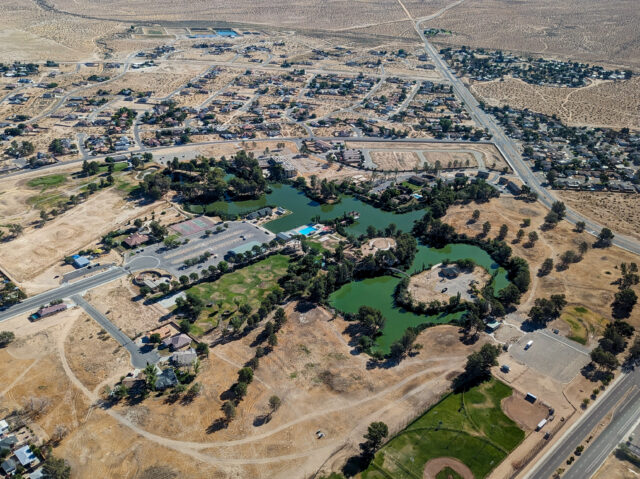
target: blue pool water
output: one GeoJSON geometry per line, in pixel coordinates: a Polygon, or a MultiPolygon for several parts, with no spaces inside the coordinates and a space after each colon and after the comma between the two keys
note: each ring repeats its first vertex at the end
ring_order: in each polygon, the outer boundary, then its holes
{"type": "Polygon", "coordinates": [[[306,236],[316,231],[316,229],[310,226],[308,226],[301,230],[299,230],[299,232],[300,234],[306,236]]]}
{"type": "Polygon", "coordinates": [[[216,30],[216,33],[221,36],[226,37],[237,37],[238,35],[235,31],[231,30],[216,30]]]}

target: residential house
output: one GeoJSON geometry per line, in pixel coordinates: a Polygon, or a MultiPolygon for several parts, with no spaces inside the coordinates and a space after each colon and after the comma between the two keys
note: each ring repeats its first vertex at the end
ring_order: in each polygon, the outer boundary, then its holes
{"type": "Polygon", "coordinates": [[[149,236],[144,234],[136,233],[131,234],[131,235],[123,241],[128,247],[133,248],[145,243],[149,240],[149,236]]]}
{"type": "Polygon", "coordinates": [[[53,305],[45,307],[38,310],[36,314],[36,319],[41,319],[45,317],[51,316],[67,309],[67,304],[63,303],[53,305]]]}
{"type": "Polygon", "coordinates": [[[29,445],[26,445],[15,451],[15,456],[19,462],[24,468],[28,468],[34,465],[38,462],[38,459],[32,451],[29,445]]]}
{"type": "Polygon", "coordinates": [[[157,377],[155,385],[156,390],[164,390],[177,385],[178,384],[178,380],[173,369],[169,368],[161,372],[157,377]]]}
{"type": "Polygon", "coordinates": [[[166,347],[173,351],[177,351],[178,350],[183,349],[191,345],[192,341],[191,337],[185,334],[179,334],[172,337],[165,339],[162,344],[166,347]]]}
{"type": "Polygon", "coordinates": [[[186,367],[192,365],[197,358],[196,352],[193,348],[189,348],[188,350],[176,352],[171,355],[170,361],[174,366],[179,367],[186,367]]]}

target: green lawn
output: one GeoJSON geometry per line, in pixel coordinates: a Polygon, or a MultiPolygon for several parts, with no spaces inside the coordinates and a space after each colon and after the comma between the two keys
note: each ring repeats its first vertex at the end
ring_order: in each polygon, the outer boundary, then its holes
{"type": "Polygon", "coordinates": [[[27,182],[27,186],[35,188],[41,188],[41,191],[43,191],[50,188],[54,188],[66,182],[67,176],[63,174],[54,174],[35,178],[27,182]]]}
{"type": "Polygon", "coordinates": [[[213,282],[199,284],[189,289],[186,293],[196,295],[206,304],[213,303],[211,307],[206,307],[199,320],[196,324],[208,328],[217,325],[220,319],[226,319],[232,316],[241,304],[248,303],[255,313],[263,297],[278,287],[277,280],[286,273],[290,257],[282,255],[275,255],[246,267],[225,275],[213,282]]]}
{"type": "MultiPolygon", "coordinates": [[[[128,167],[128,163],[123,161],[124,162],[121,162],[113,163],[114,168],[114,172],[119,172],[124,170],[128,167]]],[[[106,163],[99,167],[99,171],[100,173],[104,173],[108,171],[108,167],[109,165],[110,164],[106,163]]]]}
{"type": "Polygon", "coordinates": [[[486,477],[524,438],[524,432],[501,411],[500,404],[502,399],[512,394],[512,389],[503,383],[493,379],[464,393],[450,394],[420,417],[394,438],[378,452],[369,467],[362,475],[362,479],[403,478],[422,478],[424,466],[429,460],[440,457],[453,457],[467,465],[478,479],[486,477]]]}
{"type": "Polygon", "coordinates": [[[568,324],[571,331],[567,337],[581,344],[586,344],[590,333],[596,335],[605,327],[606,320],[597,314],[582,306],[568,306],[563,311],[560,319],[568,324]]]}

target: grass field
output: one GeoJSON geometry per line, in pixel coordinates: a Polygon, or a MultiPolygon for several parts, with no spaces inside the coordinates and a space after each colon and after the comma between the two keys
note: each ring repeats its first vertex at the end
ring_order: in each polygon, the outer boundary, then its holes
{"type": "Polygon", "coordinates": [[[561,319],[569,325],[571,331],[567,337],[583,345],[587,343],[589,334],[597,334],[604,326],[606,320],[600,316],[586,308],[581,306],[569,306],[562,312],[561,319]]]}
{"type": "Polygon", "coordinates": [[[54,174],[35,178],[27,182],[27,186],[35,188],[40,188],[42,192],[50,188],[54,188],[66,182],[67,176],[63,174],[54,174]]]}
{"type": "Polygon", "coordinates": [[[422,478],[424,466],[429,460],[441,457],[453,457],[464,463],[478,479],[486,477],[524,438],[524,432],[509,418],[502,411],[500,405],[501,400],[512,395],[512,389],[503,383],[493,379],[464,393],[453,393],[446,397],[402,431],[379,451],[367,470],[362,473],[362,479],[403,478],[422,478]]]}
{"type": "Polygon", "coordinates": [[[285,274],[289,263],[289,256],[275,255],[246,267],[225,275],[216,281],[197,285],[189,289],[187,293],[196,295],[206,304],[213,304],[204,309],[199,321],[195,323],[194,334],[202,334],[197,328],[208,329],[218,324],[221,319],[225,319],[232,316],[240,306],[245,303],[249,304],[255,313],[262,299],[269,293],[278,287],[277,280],[285,274]]]}

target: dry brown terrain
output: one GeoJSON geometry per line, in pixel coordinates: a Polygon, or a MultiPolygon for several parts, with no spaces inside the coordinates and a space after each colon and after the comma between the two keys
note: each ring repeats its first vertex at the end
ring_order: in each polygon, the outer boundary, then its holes
{"type": "Polygon", "coordinates": [[[638,213],[640,206],[640,196],[632,194],[597,192],[559,191],[559,195],[566,204],[577,211],[594,218],[602,224],[621,234],[640,239],[640,217],[638,213]]]}
{"type": "Polygon", "coordinates": [[[283,478],[314,473],[329,458],[327,465],[336,466],[353,453],[368,424],[375,418],[383,419],[395,431],[435,401],[447,388],[452,374],[461,368],[468,353],[481,345],[482,341],[472,347],[462,345],[456,327],[442,326],[432,328],[420,335],[419,342],[430,357],[421,353],[392,369],[368,369],[366,357],[351,354],[343,332],[347,324],[320,309],[298,312],[289,306],[289,322],[278,335],[279,342],[274,351],[262,359],[248,394],[238,409],[238,416],[227,429],[207,430],[220,415],[221,395],[234,381],[237,369],[252,355],[251,343],[255,334],[212,349],[209,359],[204,359],[197,379],[203,386],[202,395],[189,404],[168,403],[164,395],[152,395],[141,403],[107,408],[95,407],[104,385],[115,383],[126,368],[126,356],[110,338],[103,339],[99,327],[77,308],[36,323],[27,323],[24,317],[15,318],[2,325],[16,333],[18,339],[8,348],[0,351],[0,357],[9,367],[0,372],[5,387],[0,396],[0,408],[5,411],[18,407],[30,396],[46,397],[52,404],[32,425],[45,440],[59,424],[66,426],[70,432],[53,454],[68,459],[77,477],[99,473],[101,477],[157,477],[162,470],[175,472],[180,477],[256,477],[283,478]],[[268,397],[278,394],[284,403],[271,420],[264,424],[268,397]],[[319,442],[313,435],[320,428],[327,436],[319,442]]]}
{"type": "MultiPolygon", "coordinates": [[[[489,221],[492,225],[492,231],[489,236],[495,236],[501,224],[506,224],[510,230],[506,239],[513,250],[513,254],[525,258],[529,263],[532,281],[530,289],[522,300],[522,311],[527,312],[535,297],[548,297],[552,294],[564,293],[571,304],[580,304],[606,318],[611,318],[611,305],[618,286],[613,283],[619,276],[619,266],[621,262],[638,262],[637,256],[617,248],[597,249],[590,249],[579,263],[571,264],[566,271],[553,270],[547,277],[539,278],[536,273],[545,258],[552,258],[555,265],[559,263],[559,256],[569,249],[577,250],[578,244],[582,241],[592,244],[596,239],[587,233],[576,233],[568,222],[562,222],[554,229],[545,232],[540,229],[547,210],[538,203],[527,203],[513,198],[501,197],[482,205],[480,219],[476,223],[467,224],[476,205],[456,206],[450,208],[444,219],[455,227],[457,231],[473,235],[480,233],[484,222],[489,221]],[[524,229],[526,234],[535,230],[540,238],[531,249],[523,246],[527,239],[522,242],[513,242],[524,218],[531,218],[531,226],[524,229]]],[[[630,320],[633,324],[640,326],[640,311],[633,311],[630,320]]]]}
{"type": "Polygon", "coordinates": [[[640,11],[635,0],[619,0],[604,2],[597,0],[571,0],[560,2],[553,0],[539,0],[535,2],[515,2],[508,0],[477,0],[463,2],[432,21],[423,23],[424,28],[442,28],[452,30],[453,36],[436,36],[436,42],[442,44],[463,45],[537,54],[547,57],[556,57],[614,66],[625,66],[633,68],[640,66],[640,39],[637,28],[640,17],[640,11]]]}
{"type": "Polygon", "coordinates": [[[490,105],[509,106],[518,109],[528,109],[548,115],[555,115],[567,125],[620,128],[640,128],[640,77],[635,77],[628,81],[616,81],[596,82],[583,88],[565,88],[533,85],[518,79],[507,78],[503,81],[481,82],[473,82],[471,91],[490,105]]]}
{"type": "Polygon", "coordinates": [[[114,228],[119,224],[125,223],[153,207],[149,205],[141,207],[124,200],[121,195],[110,189],[95,194],[86,201],[47,223],[40,229],[28,229],[19,237],[11,241],[0,244],[0,267],[17,280],[22,281],[35,276],[40,272],[58,262],[65,256],[75,252],[114,228]]]}
{"type": "Polygon", "coordinates": [[[640,468],[628,462],[616,458],[614,454],[611,454],[606,460],[594,476],[594,479],[637,479],[640,474],[640,468]]]}
{"type": "Polygon", "coordinates": [[[131,338],[159,326],[161,316],[166,313],[159,305],[144,305],[141,300],[133,301],[133,298],[138,297],[139,291],[131,283],[130,278],[122,278],[91,291],[87,294],[86,299],[99,310],[107,315],[112,322],[131,338]]]}
{"type": "MultiPolygon", "coordinates": [[[[455,458],[445,457],[441,457],[428,461],[425,465],[423,475],[423,479],[437,479],[438,474],[447,467],[452,469],[464,479],[474,479],[473,473],[471,471],[465,464],[455,458]]],[[[450,475],[447,479],[451,478],[450,475]]]]}

